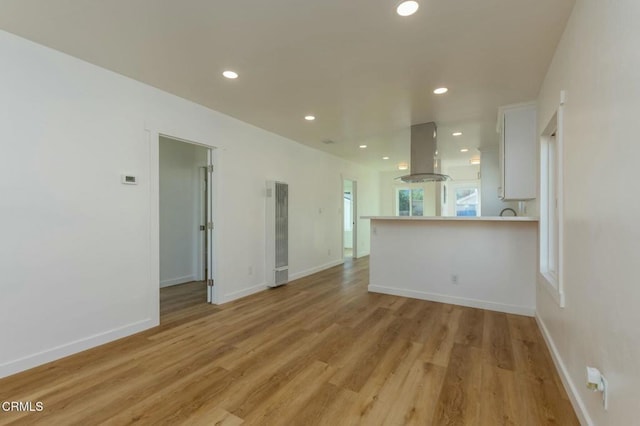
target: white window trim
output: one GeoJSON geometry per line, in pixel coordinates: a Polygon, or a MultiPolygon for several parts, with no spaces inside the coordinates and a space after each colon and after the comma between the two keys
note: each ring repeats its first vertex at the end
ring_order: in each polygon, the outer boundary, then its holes
{"type": "Polygon", "coordinates": [[[543,286],[562,309],[565,305],[563,254],[564,229],[563,162],[563,124],[564,92],[561,92],[561,102],[556,112],[541,135],[540,152],[540,222],[539,245],[540,272],[543,278],[543,286]],[[558,245],[557,274],[550,273],[548,266],[548,223],[549,219],[548,190],[548,178],[549,168],[548,159],[549,139],[555,130],[556,157],[557,169],[557,187],[556,191],[558,215],[558,245]]]}

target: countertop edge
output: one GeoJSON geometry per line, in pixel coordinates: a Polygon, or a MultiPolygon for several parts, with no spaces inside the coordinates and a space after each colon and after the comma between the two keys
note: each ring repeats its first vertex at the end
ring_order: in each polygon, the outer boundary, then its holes
{"type": "Polygon", "coordinates": [[[538,222],[540,218],[532,217],[505,216],[501,217],[499,216],[461,217],[439,217],[395,216],[360,216],[360,219],[381,220],[410,221],[450,221],[473,222],[538,222]]]}

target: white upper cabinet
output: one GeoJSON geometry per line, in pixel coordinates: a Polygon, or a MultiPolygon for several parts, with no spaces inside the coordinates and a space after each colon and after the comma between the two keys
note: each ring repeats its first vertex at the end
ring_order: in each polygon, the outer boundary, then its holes
{"type": "Polygon", "coordinates": [[[500,169],[501,185],[499,189],[499,197],[504,200],[528,200],[536,198],[537,166],[536,131],[536,103],[531,103],[505,106],[499,109],[497,129],[500,135],[500,169]]]}

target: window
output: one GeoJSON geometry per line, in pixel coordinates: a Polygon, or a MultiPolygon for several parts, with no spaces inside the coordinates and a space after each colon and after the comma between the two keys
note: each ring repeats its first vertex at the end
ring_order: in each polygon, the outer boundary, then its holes
{"type": "Polygon", "coordinates": [[[424,189],[420,188],[421,189],[398,188],[396,195],[396,216],[423,216],[424,206],[424,189]]]}
{"type": "Polygon", "coordinates": [[[558,275],[558,224],[557,171],[557,152],[556,131],[547,139],[547,163],[548,167],[546,183],[547,195],[546,209],[547,227],[547,272],[552,278],[555,284],[557,283],[558,275]]]}
{"type": "Polygon", "coordinates": [[[460,187],[455,189],[455,216],[479,216],[479,192],[477,187],[460,187]]]}
{"type": "Polygon", "coordinates": [[[545,287],[549,290],[559,306],[564,307],[564,296],[562,282],[562,173],[562,138],[561,127],[562,107],[560,107],[547,126],[541,137],[541,158],[540,207],[540,271],[546,282],[545,287]]]}
{"type": "Polygon", "coordinates": [[[445,189],[448,193],[449,202],[442,201],[442,211],[444,216],[449,216],[466,217],[464,216],[475,217],[481,215],[481,199],[480,182],[477,180],[464,180],[460,181],[451,181],[443,185],[443,193],[445,189]]]}

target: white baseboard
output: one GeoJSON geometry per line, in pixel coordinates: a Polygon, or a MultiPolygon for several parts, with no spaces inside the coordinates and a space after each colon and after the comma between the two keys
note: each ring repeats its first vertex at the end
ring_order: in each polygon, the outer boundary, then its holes
{"type": "Polygon", "coordinates": [[[41,365],[115,340],[140,332],[158,325],[158,323],[150,319],[146,319],[131,324],[81,339],[15,360],[0,364],[0,378],[6,377],[41,365]]]}
{"type": "Polygon", "coordinates": [[[197,281],[197,277],[194,275],[188,275],[190,276],[186,276],[169,279],[160,281],[160,288],[164,287],[181,284],[194,281],[197,281]]]}
{"type": "Polygon", "coordinates": [[[549,332],[542,319],[537,314],[535,318],[550,352],[554,363],[568,396],[581,424],[590,426],[594,424],[590,417],[573,381],[572,381],[549,332]]]}
{"type": "Polygon", "coordinates": [[[324,270],[340,265],[344,263],[344,259],[338,259],[320,266],[312,268],[293,274],[289,275],[289,282],[305,277],[324,270]]]}
{"type": "Polygon", "coordinates": [[[522,315],[533,317],[535,314],[535,308],[523,306],[505,304],[487,301],[433,293],[404,289],[399,289],[373,285],[368,285],[368,291],[373,292],[394,295],[438,302],[477,308],[506,313],[522,315]]]}
{"type": "MultiPolygon", "coordinates": [[[[269,288],[265,283],[263,283],[249,288],[234,292],[225,295],[220,302],[220,304],[230,302],[259,292],[269,288]]],[[[326,264],[293,274],[289,276],[289,283],[296,280],[330,268],[336,266],[343,264],[345,260],[341,259],[326,264]]]]}
{"type": "Polygon", "coordinates": [[[267,283],[263,283],[258,285],[250,287],[249,288],[230,293],[223,296],[220,304],[226,303],[238,299],[266,290],[269,287],[265,284],[267,283]]]}

